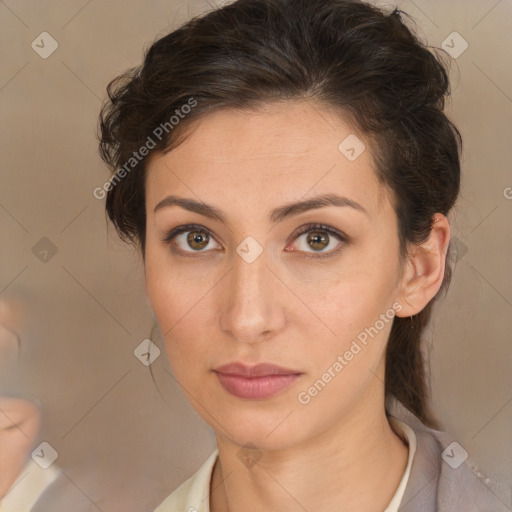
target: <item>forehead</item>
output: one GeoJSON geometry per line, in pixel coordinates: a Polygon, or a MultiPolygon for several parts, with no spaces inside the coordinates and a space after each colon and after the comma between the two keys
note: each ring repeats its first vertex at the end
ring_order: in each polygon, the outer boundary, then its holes
{"type": "Polygon", "coordinates": [[[324,193],[338,193],[365,205],[368,210],[380,211],[385,191],[376,174],[370,143],[348,120],[325,105],[311,101],[281,101],[250,110],[223,109],[212,112],[193,124],[191,133],[182,143],[168,153],[152,155],[146,167],[146,198],[148,210],[169,193],[202,199],[213,194],[217,203],[240,206],[265,202],[281,203],[324,193]]]}

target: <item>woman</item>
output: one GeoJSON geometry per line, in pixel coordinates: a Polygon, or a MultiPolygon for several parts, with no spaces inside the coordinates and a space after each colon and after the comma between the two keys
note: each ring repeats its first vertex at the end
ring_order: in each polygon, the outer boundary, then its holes
{"type": "Polygon", "coordinates": [[[240,0],[193,20],[151,45],[141,66],[117,78],[108,86],[109,100],[101,111],[100,155],[115,173],[110,183],[94,192],[97,197],[107,192],[106,209],[121,237],[138,245],[144,258],[146,293],[161,330],[172,371],[198,413],[215,430],[218,447],[196,474],[168,497],[156,511],[375,511],[489,511],[508,510],[469,464],[464,449],[438,430],[429,407],[426,374],[419,344],[434,301],[449,282],[448,254],[450,229],[447,217],[459,193],[461,136],[442,111],[449,84],[445,67],[405,26],[397,9],[389,14],[363,2],[351,0],[240,0]],[[398,403],[411,413],[409,423],[390,414],[398,403]]]}

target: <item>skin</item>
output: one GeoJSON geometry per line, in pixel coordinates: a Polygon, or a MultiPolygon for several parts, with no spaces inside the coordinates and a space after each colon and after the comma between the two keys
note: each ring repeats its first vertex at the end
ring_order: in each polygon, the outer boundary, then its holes
{"type": "Polygon", "coordinates": [[[27,458],[37,438],[40,426],[41,414],[39,408],[27,399],[0,397],[0,500],[4,498],[15,481],[26,463],[27,458]]]}
{"type": "Polygon", "coordinates": [[[212,480],[210,502],[211,512],[276,510],[299,511],[305,510],[382,512],[391,500],[406,468],[408,448],[387,422],[384,404],[384,351],[391,327],[391,321],[306,406],[298,402],[298,394],[311,386],[347,350],[358,334],[371,325],[397,301],[401,306],[399,316],[409,316],[421,311],[441,287],[450,232],[447,218],[438,213],[429,239],[420,247],[411,247],[409,260],[400,267],[397,222],[390,193],[376,178],[370,144],[353,126],[320,103],[289,101],[271,104],[250,112],[227,110],[211,113],[195,124],[193,133],[181,145],[164,155],[155,153],[148,162],[146,178],[147,236],[145,250],[146,295],[160,326],[172,371],[199,415],[215,429],[219,453],[212,480]],[[266,361],[303,372],[290,387],[269,398],[257,400],[240,399],[226,392],[211,369],[236,360],[250,365],[266,361]],[[348,206],[329,206],[306,211],[273,225],[268,217],[273,208],[327,193],[335,193],[363,205],[366,213],[348,206]],[[174,205],[153,211],[156,205],[170,194],[210,203],[224,213],[226,224],[174,205]],[[296,236],[297,229],[309,223],[321,223],[347,234],[352,240],[345,244],[330,234],[322,246],[307,241],[308,233],[296,236]],[[167,244],[161,240],[171,228],[188,223],[199,224],[211,234],[209,244],[189,245],[186,232],[167,244]],[[367,149],[352,163],[337,148],[350,133],[364,141],[367,149]],[[254,262],[248,263],[235,250],[250,235],[264,250],[254,262]],[[240,449],[249,443],[256,446],[257,464],[250,466],[241,461],[240,449]],[[323,259],[310,256],[320,253],[332,255],[323,259]]]}
{"type": "Polygon", "coordinates": [[[15,361],[18,356],[19,348],[19,333],[22,326],[25,314],[24,308],[24,304],[11,298],[9,301],[0,299],[0,372],[5,372],[4,366],[11,364],[15,361]]]}
{"type": "MultiPolygon", "coordinates": [[[[25,399],[0,396],[0,501],[5,497],[15,481],[19,477],[36,440],[40,428],[41,414],[40,409],[33,403],[25,399]]],[[[8,301],[0,299],[0,374],[7,374],[18,356],[19,346],[19,336],[25,316],[25,304],[12,298],[8,301]]]]}

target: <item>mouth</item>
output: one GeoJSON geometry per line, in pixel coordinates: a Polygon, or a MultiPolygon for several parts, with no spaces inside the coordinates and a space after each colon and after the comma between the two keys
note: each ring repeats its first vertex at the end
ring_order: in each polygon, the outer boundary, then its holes
{"type": "Polygon", "coordinates": [[[230,394],[239,398],[250,399],[263,399],[274,395],[282,391],[287,388],[301,376],[302,372],[268,363],[263,363],[253,366],[247,366],[241,363],[232,363],[217,368],[213,370],[223,388],[230,394]]]}

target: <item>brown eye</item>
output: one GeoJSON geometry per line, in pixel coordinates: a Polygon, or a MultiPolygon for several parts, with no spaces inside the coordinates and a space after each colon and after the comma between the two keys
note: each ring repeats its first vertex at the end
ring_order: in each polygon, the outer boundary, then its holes
{"type": "Polygon", "coordinates": [[[306,253],[307,257],[319,258],[333,256],[342,249],[344,245],[349,244],[351,240],[348,236],[329,226],[321,224],[311,224],[301,227],[296,235],[296,240],[299,240],[298,248],[292,250],[306,253]],[[338,239],[338,244],[334,243],[338,239]],[[327,248],[331,250],[324,250],[327,248]]]}
{"type": "Polygon", "coordinates": [[[309,231],[307,238],[307,242],[311,247],[317,251],[321,251],[328,245],[329,241],[329,236],[319,231],[309,231]]]}
{"type": "Polygon", "coordinates": [[[187,242],[192,249],[199,251],[203,249],[207,246],[210,238],[209,234],[203,231],[193,230],[195,231],[188,231],[187,242]]]}
{"type": "Polygon", "coordinates": [[[183,226],[179,226],[168,232],[162,240],[165,243],[171,245],[171,251],[182,254],[186,256],[194,256],[196,252],[199,254],[209,252],[208,246],[215,242],[216,243],[209,230],[199,225],[185,225],[183,226]]]}
{"type": "MultiPolygon", "coordinates": [[[[346,245],[351,243],[351,238],[335,229],[321,224],[312,224],[301,227],[293,240],[300,240],[302,235],[306,235],[303,242],[299,244],[299,247],[290,250],[294,251],[304,252],[308,257],[319,258],[332,256],[336,254],[346,245]],[[331,250],[324,250],[329,247],[331,250]],[[338,244],[334,243],[337,239],[338,244]]],[[[218,245],[208,229],[198,225],[184,225],[175,228],[168,232],[162,241],[170,246],[172,252],[188,256],[195,256],[195,253],[200,254],[210,252],[208,246],[212,243],[218,245]]]]}

